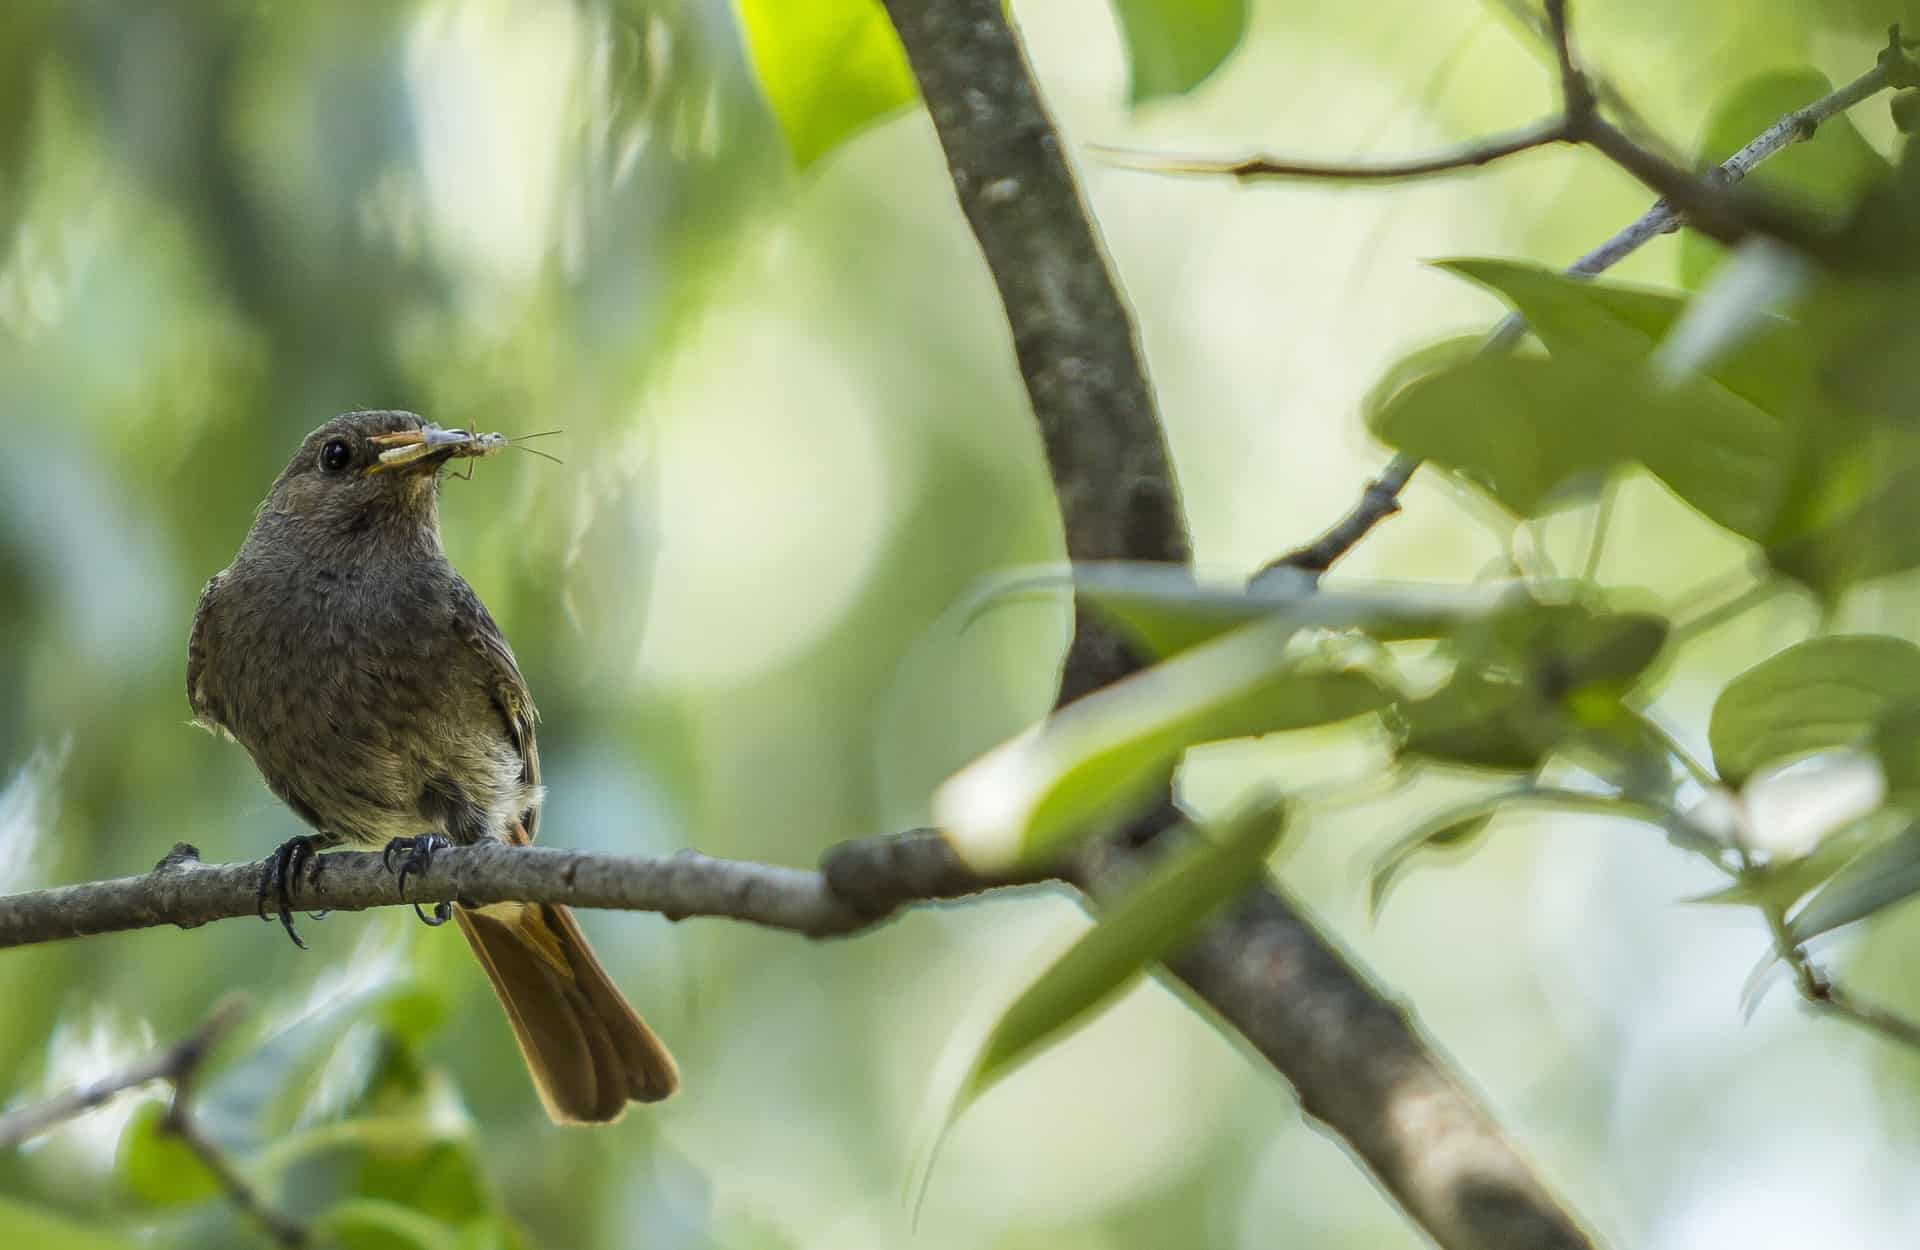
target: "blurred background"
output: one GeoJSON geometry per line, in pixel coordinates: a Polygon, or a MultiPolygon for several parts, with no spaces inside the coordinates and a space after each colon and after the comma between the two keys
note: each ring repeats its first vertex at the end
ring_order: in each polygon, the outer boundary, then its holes
{"type": "MultiPolygon", "coordinates": [[[[542,710],[551,843],[811,864],[832,841],[920,824],[940,778],[1045,710],[1068,623],[1063,605],[1007,607],[963,631],[952,606],[983,573],[1059,556],[1058,526],[1003,319],[922,113],[903,113],[797,173],[753,77],[725,0],[299,4],[13,0],[0,27],[0,891],[141,872],[181,839],[213,861],[257,857],[299,829],[237,749],[191,727],[182,683],[187,630],[199,589],[233,554],[271,480],[307,430],[351,407],[407,407],[443,424],[546,438],[561,466],[509,453],[442,489],[447,548],[511,637],[542,710]]],[[[1307,1126],[1280,1080],[1152,982],[971,1109],[943,1147],[916,1228],[907,1192],[942,1057],[1086,924],[1069,899],[1044,894],[920,912],[853,941],[820,944],[723,922],[595,913],[582,918],[617,976],[681,1058],[685,1092],[602,1132],[554,1130],[538,1108],[498,1010],[461,943],[397,909],[303,924],[308,953],[252,920],[105,937],[0,954],[0,1102],[29,1102],[191,1030],[229,989],[255,1006],[206,1096],[210,1126],[291,1213],[364,1202],[351,1245],[584,1247],[1412,1247],[1423,1243],[1336,1144],[1307,1126]]],[[[1646,831],[1573,818],[1503,821],[1471,862],[1410,877],[1374,923],[1363,888],[1370,858],[1469,780],[1380,786],[1381,743],[1349,729],[1213,748],[1188,763],[1185,795],[1208,812],[1264,779],[1314,778],[1308,818],[1275,861],[1286,882],[1422,1019],[1575,1208],[1616,1246],[1910,1246],[1920,1232],[1920,1066],[1774,997],[1743,1022],[1738,990],[1767,942],[1757,917],[1684,903],[1717,881],[1646,831]]],[[[1111,9],[1074,0],[1013,6],[1140,324],[1202,565],[1246,573],[1337,517],[1381,459],[1354,414],[1383,367],[1415,345],[1489,325],[1500,306],[1422,260],[1489,253],[1565,264],[1642,211],[1647,194],[1590,153],[1549,150],[1464,178],[1391,189],[1239,188],[1104,167],[1085,145],[1362,158],[1414,152],[1528,121],[1554,104],[1542,51],[1499,3],[1256,4],[1242,48],[1198,91],[1135,111],[1111,9]]],[[[1813,65],[1840,82],[1868,69],[1885,33],[1809,0],[1581,5],[1582,46],[1660,134],[1689,151],[1715,97],[1757,69],[1813,65]]],[[[152,1140],[153,1101],[129,1096],[0,1161],[0,1205],[48,1212],[83,1245],[247,1246],[259,1237],[152,1140]]],[[[1648,481],[1624,493],[1601,580],[1676,602],[1737,566],[1743,552],[1648,481]]],[[[1461,581],[1508,557],[1512,535],[1435,479],[1342,572],[1461,581]]],[[[1690,742],[1724,679],[1809,629],[1814,607],[1786,595],[1688,650],[1660,712],[1690,742]]],[[[1900,972],[1915,926],[1895,915],[1837,953],[1860,989],[1914,1005],[1900,972]]],[[[1844,609],[1864,629],[1911,620],[1912,587],[1875,586],[1844,609]]],[[[1679,247],[1665,239],[1621,273],[1674,285],[1679,247]]],[[[1868,140],[1889,147],[1884,104],[1858,111],[1868,140]]],[[[1548,559],[1578,534],[1528,535],[1548,559]]]]}

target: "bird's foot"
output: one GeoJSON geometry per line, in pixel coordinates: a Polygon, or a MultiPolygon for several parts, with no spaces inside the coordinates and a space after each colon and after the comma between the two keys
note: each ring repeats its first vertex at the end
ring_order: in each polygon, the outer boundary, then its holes
{"type": "MultiPolygon", "coordinates": [[[[258,889],[258,913],[263,920],[269,919],[268,901],[271,896],[277,905],[277,915],[287,934],[298,948],[307,949],[296,930],[292,918],[294,886],[302,871],[318,864],[317,849],[321,841],[308,835],[298,835],[281,844],[264,862],[258,889]]],[[[325,913],[310,913],[316,920],[325,913]]]]}
{"type": "MultiPolygon", "coordinates": [[[[451,840],[441,834],[427,834],[414,837],[393,838],[383,850],[383,864],[390,874],[397,870],[399,895],[404,901],[407,878],[414,872],[425,874],[435,853],[452,845],[451,840]]],[[[451,918],[452,904],[443,901],[435,904],[431,917],[415,902],[414,908],[420,920],[431,927],[437,927],[451,918]]]]}

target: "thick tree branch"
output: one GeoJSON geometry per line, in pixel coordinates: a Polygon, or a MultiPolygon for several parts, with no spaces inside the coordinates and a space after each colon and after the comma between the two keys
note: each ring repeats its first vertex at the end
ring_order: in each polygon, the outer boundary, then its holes
{"type": "MultiPolygon", "coordinates": [[[[1000,0],[885,0],[946,154],[952,181],[1002,299],[1059,500],[1069,558],[1185,561],[1189,552],[1164,441],[1129,317],[1000,0]]],[[[1395,1012],[1271,883],[1250,891],[1245,907],[1223,926],[1211,928],[1171,967],[1299,1088],[1304,1105],[1332,1128],[1438,1243],[1449,1250],[1590,1246],[1590,1242],[1540,1184],[1464,1087],[1401,1018],[1399,1031],[1325,1030],[1299,1021],[1394,1017],[1395,1012]],[[1418,1115],[1381,1097],[1401,1090],[1411,1054],[1432,1081],[1420,1087],[1418,1115]],[[1450,1125],[1445,1158],[1436,1157],[1426,1125],[1450,1125]],[[1277,951],[1291,954],[1285,978],[1261,974],[1277,951]]],[[[1170,796],[1123,836],[1097,848],[1079,876],[1096,898],[1113,896],[1158,852],[1155,839],[1180,821],[1170,796]]],[[[1127,648],[1083,611],[1062,680],[1061,703],[1118,679],[1139,667],[1127,648]]]]}
{"type": "MultiPolygon", "coordinates": [[[[547,902],[579,907],[659,912],[673,920],[698,916],[724,917],[816,937],[845,936],[873,926],[902,904],[958,897],[1043,879],[1037,875],[990,880],[953,871],[954,863],[936,836],[921,834],[886,840],[888,882],[842,897],[823,873],[759,863],[718,859],[689,851],[667,856],[608,855],[546,847],[510,847],[495,843],[436,852],[427,870],[408,877],[407,902],[547,902]]],[[[0,949],[102,933],[163,926],[194,927],[217,920],[259,915],[260,862],[207,864],[184,842],[146,874],[0,897],[0,949]]],[[[317,856],[297,887],[295,901],[303,910],[354,911],[399,904],[396,882],[377,852],[340,852],[317,856]]]]}

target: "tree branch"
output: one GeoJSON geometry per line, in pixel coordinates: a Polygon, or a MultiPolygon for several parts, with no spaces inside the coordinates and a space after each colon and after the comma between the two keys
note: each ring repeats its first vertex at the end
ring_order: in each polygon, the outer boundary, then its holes
{"type": "Polygon", "coordinates": [[[159,1129],[176,1137],[194,1153],[235,1208],[260,1226],[275,1245],[296,1250],[311,1244],[307,1228],[267,1204],[217,1144],[202,1131],[191,1113],[191,1101],[202,1065],[244,1014],[245,999],[233,994],[219,1002],[198,1031],[119,1072],[41,1103],[0,1116],[0,1149],[13,1148],[106,1103],[122,1092],[161,1080],[173,1086],[173,1097],[159,1129]]]}
{"type": "MultiPolygon", "coordinates": [[[[658,912],[673,920],[696,916],[724,917],[816,937],[845,936],[871,927],[904,904],[965,896],[1000,887],[1037,883],[1039,874],[990,880],[952,871],[953,862],[936,835],[921,833],[888,840],[888,889],[872,886],[847,898],[837,893],[824,873],[682,852],[668,856],[609,855],[547,847],[511,847],[493,843],[442,850],[408,880],[406,903],[538,901],[578,907],[658,912]]],[[[145,875],[0,896],[0,949],[96,934],[170,925],[188,928],[219,920],[260,914],[261,863],[205,864],[191,845],[181,843],[145,875]]],[[[297,887],[296,902],[304,910],[355,911],[402,903],[380,853],[341,851],[315,857],[297,887]]]]}
{"type": "MultiPolygon", "coordinates": [[[[1874,68],[1833,92],[1781,117],[1715,168],[1711,180],[1724,186],[1739,182],[1770,157],[1794,144],[1812,139],[1822,123],[1892,86],[1890,57],[1883,55],[1874,68]]],[[[1348,512],[1313,541],[1285,555],[1268,567],[1300,568],[1318,574],[1326,571],[1386,518],[1399,511],[1399,496],[1421,462],[1416,458],[1400,453],[1362,491],[1361,497],[1348,512]]],[[[1686,217],[1664,197],[1625,227],[1568,266],[1566,273],[1592,277],[1614,266],[1653,239],[1680,228],[1686,217]]],[[[1512,312],[1497,324],[1482,349],[1483,355],[1509,350],[1524,337],[1527,327],[1524,317],[1512,312]]]]}
{"type": "MultiPolygon", "coordinates": [[[[1000,294],[1059,500],[1069,558],[1186,561],[1188,550],[1167,453],[1129,317],[1000,0],[885,0],[946,155],[953,185],[1000,294]]],[[[1305,1106],[1346,1142],[1422,1227],[1446,1250],[1591,1246],[1586,1236],[1537,1181],[1472,1096],[1406,1023],[1269,881],[1225,924],[1211,927],[1170,967],[1293,1082],[1305,1106]],[[1318,1021],[1397,1018],[1402,1029],[1327,1030],[1318,1021]],[[1410,1088],[1403,1074],[1416,1069],[1432,1078],[1419,1086],[1419,1107],[1382,1099],[1410,1088]],[[1450,1126],[1444,1160],[1426,1126],[1450,1126]],[[1271,962],[1280,951],[1292,960],[1283,968],[1271,962]]],[[[1133,882],[1179,815],[1169,796],[1122,836],[1095,848],[1078,876],[1096,899],[1110,897],[1133,882]]],[[[1139,666],[1123,642],[1082,611],[1060,689],[1061,703],[1123,677],[1139,666]]]]}
{"type": "Polygon", "coordinates": [[[1505,136],[1493,136],[1446,152],[1392,162],[1372,163],[1317,162],[1261,155],[1230,159],[1172,155],[1093,144],[1092,150],[1117,167],[1144,172],[1177,175],[1225,175],[1240,179],[1286,179],[1332,181],[1384,182],[1408,181],[1488,165],[1510,156],[1548,146],[1576,141],[1564,117],[1544,120],[1505,136]]]}

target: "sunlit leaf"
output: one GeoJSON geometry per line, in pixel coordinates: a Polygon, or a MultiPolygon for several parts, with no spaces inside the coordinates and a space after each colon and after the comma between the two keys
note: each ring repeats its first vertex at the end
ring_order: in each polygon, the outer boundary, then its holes
{"type": "Polygon", "coordinates": [[[1338,722],[1384,708],[1393,697],[1375,676],[1359,671],[1328,667],[1316,657],[1299,657],[1286,650],[1295,626],[1283,617],[1251,624],[1077,701],[1034,728],[1000,745],[947,780],[934,795],[934,818],[964,860],[983,871],[1041,858],[1064,842],[1111,824],[1166,781],[1183,752],[1196,744],[1338,722]]]}
{"type": "Polygon", "coordinates": [[[1250,585],[1198,579],[1192,569],[1163,562],[1096,561],[1013,570],[983,582],[962,609],[968,619],[997,605],[1032,595],[1056,596],[1070,588],[1149,656],[1165,659],[1259,619],[1283,618],[1296,628],[1359,629],[1378,641],[1442,638],[1510,603],[1528,601],[1525,589],[1512,583],[1466,587],[1440,584],[1344,582],[1329,587],[1305,572],[1273,569],[1250,585]]]}
{"type": "Polygon", "coordinates": [[[6,1196],[0,1196],[0,1245],[36,1250],[132,1250],[146,1243],[81,1223],[67,1216],[31,1206],[6,1196]]]}
{"type": "Polygon", "coordinates": [[[1866,744],[1878,719],[1891,708],[1920,700],[1920,647],[1901,639],[1880,635],[1818,637],[1788,648],[1729,682],[1717,700],[1709,723],[1709,741],[1720,777],[1738,787],[1759,768],[1822,751],[1866,744]]]}
{"type": "Polygon", "coordinates": [[[1208,78],[1237,47],[1246,32],[1247,0],[1112,0],[1126,45],[1130,68],[1130,99],[1134,106],[1156,98],[1183,95],[1208,78]]]}
{"type": "Polygon", "coordinates": [[[1795,942],[1803,942],[1864,918],[1920,892],[1920,828],[1910,821],[1900,833],[1871,847],[1841,868],[1789,921],[1789,931],[1795,942]]]}
{"type": "Polygon", "coordinates": [[[218,1181],[183,1141],[163,1128],[168,1108],[162,1102],[151,1102],[138,1109],[121,1136],[116,1163],[117,1172],[128,1191],[145,1202],[161,1206],[200,1202],[219,1193],[218,1181]]]}
{"type": "Polygon", "coordinates": [[[805,3],[782,3],[778,0],[737,0],[742,34],[757,80],[798,166],[805,168],[865,127],[883,119],[915,100],[916,88],[897,37],[879,0],[809,0],[805,3]]]}
{"type": "MultiPolygon", "coordinates": [[[[1845,208],[1863,187],[1885,176],[1889,166],[1844,113],[1825,120],[1810,139],[1792,144],[1752,171],[1747,184],[1773,194],[1795,198],[1806,207],[1837,212],[1845,208]]],[[[1817,69],[1802,67],[1773,69],[1751,77],[1728,91],[1712,108],[1696,152],[1696,165],[1702,169],[1717,165],[1785,115],[1833,91],[1832,82],[1817,69]]],[[[1724,255],[1724,248],[1696,230],[1682,233],[1679,251],[1680,282],[1689,287],[1698,286],[1724,255]]]]}
{"type": "Polygon", "coordinates": [[[1741,870],[1732,884],[1688,901],[1707,904],[1750,906],[1786,911],[1852,859],[1905,829],[1910,822],[1903,814],[1884,810],[1845,826],[1825,839],[1808,855],[1756,863],[1741,870]]]}
{"type": "Polygon", "coordinates": [[[1218,841],[1195,836],[1117,903],[1103,910],[1100,920],[1011,1004],[992,1028],[961,1092],[956,1113],[1010,1071],[1090,1018],[1139,976],[1146,966],[1171,952],[1196,926],[1243,891],[1260,870],[1282,829],[1283,811],[1279,802],[1266,798],[1252,803],[1218,830],[1218,841]]]}

